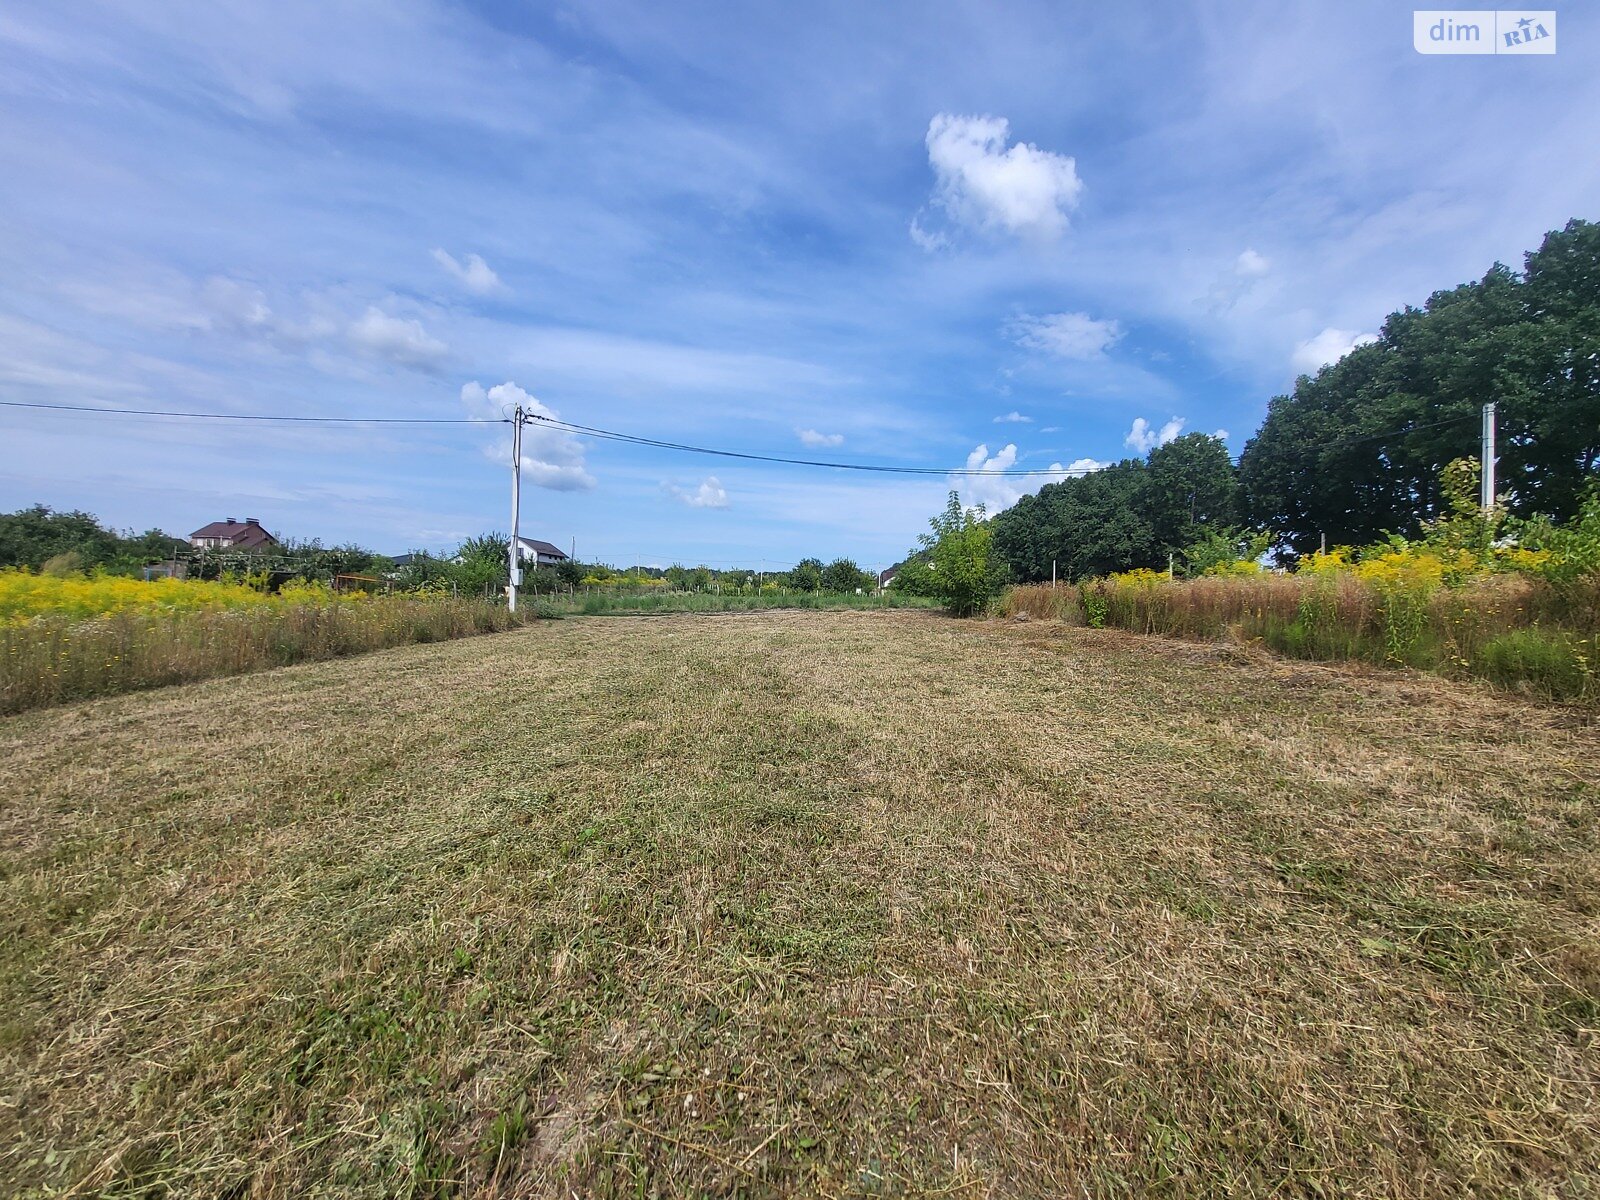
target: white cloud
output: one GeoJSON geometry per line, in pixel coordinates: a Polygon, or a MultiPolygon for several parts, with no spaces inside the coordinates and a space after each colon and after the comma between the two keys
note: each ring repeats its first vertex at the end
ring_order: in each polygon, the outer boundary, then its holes
{"type": "Polygon", "coordinates": [[[1179,436],[1186,422],[1184,418],[1174,416],[1157,430],[1143,416],[1134,420],[1131,428],[1124,440],[1126,446],[1144,454],[1159,446],[1167,444],[1179,436]]]}
{"type": "Polygon", "coordinates": [[[843,434],[825,434],[809,428],[797,428],[795,432],[799,439],[805,446],[814,448],[835,447],[842,445],[845,440],[843,434]]]}
{"type": "Polygon", "coordinates": [[[1225,442],[1230,436],[1228,430],[1224,429],[1219,429],[1214,432],[1212,436],[1217,439],[1225,442]]]}
{"type": "Polygon", "coordinates": [[[1236,257],[1230,270],[1222,271],[1212,285],[1204,303],[1213,314],[1223,314],[1231,310],[1259,287],[1271,270],[1272,264],[1269,259],[1252,248],[1246,248],[1236,257]]]}
{"type": "Polygon", "coordinates": [[[994,423],[1033,423],[1033,418],[1014,410],[994,418],[994,423]]]}
{"type": "Polygon", "coordinates": [[[946,248],[951,244],[949,238],[942,232],[927,230],[921,223],[919,215],[913,217],[909,227],[909,233],[914,243],[920,248],[926,251],[931,252],[946,248]]]}
{"type": "Polygon", "coordinates": [[[716,476],[709,476],[691,491],[672,484],[664,483],[663,487],[667,493],[690,507],[723,509],[730,505],[726,490],[716,476]]]}
{"type": "MultiPolygon", "coordinates": [[[[960,116],[942,112],[932,119],[925,139],[936,180],[934,201],[954,223],[974,228],[1047,239],[1058,238],[1068,225],[1068,213],[1075,207],[1084,186],[1076,171],[1074,159],[1019,142],[1008,148],[1009,126],[1005,118],[960,116]]],[[[914,240],[925,249],[935,249],[945,238],[924,228],[914,219],[910,230],[914,240]]]]}
{"type": "Polygon", "coordinates": [[[1002,474],[1016,467],[1018,454],[1016,445],[1009,443],[991,456],[986,444],[979,444],[969,455],[964,466],[967,472],[984,472],[993,474],[951,476],[951,484],[961,492],[964,503],[970,506],[982,504],[990,515],[1008,508],[1024,495],[1032,494],[1046,484],[1057,482],[1073,474],[1102,469],[1109,464],[1085,457],[1067,465],[1054,461],[1047,469],[1048,473],[1008,476],[1002,474]]]}
{"type": "Polygon", "coordinates": [[[431,253],[434,260],[466,290],[476,295],[487,296],[508,291],[494,270],[490,268],[481,256],[471,252],[461,262],[442,248],[434,248],[431,253]]]}
{"type": "MultiPolygon", "coordinates": [[[[524,427],[522,477],[535,486],[561,491],[587,490],[596,486],[596,479],[586,470],[584,446],[570,432],[535,421],[524,427]]],[[[508,381],[487,389],[475,381],[462,386],[460,397],[474,415],[488,419],[500,419],[518,404],[536,415],[559,420],[559,415],[513,382],[508,381]]],[[[510,439],[507,435],[490,452],[490,457],[506,465],[510,464],[510,439]]]]}
{"type": "Polygon", "coordinates": [[[348,335],[351,342],[365,352],[409,367],[428,368],[436,367],[449,350],[445,344],[427,333],[419,321],[389,315],[370,305],[364,314],[349,326],[348,335]]]}
{"type": "Polygon", "coordinates": [[[1335,362],[1357,347],[1377,341],[1377,336],[1370,333],[1360,333],[1328,327],[1313,337],[1299,344],[1292,357],[1292,364],[1298,373],[1314,373],[1321,367],[1335,362]]]}
{"type": "Polygon", "coordinates": [[[1234,273],[1238,276],[1245,278],[1258,278],[1267,274],[1271,267],[1271,261],[1251,248],[1246,248],[1237,258],[1234,265],[1234,273]]]}
{"type": "Polygon", "coordinates": [[[1023,347],[1048,353],[1067,359],[1089,360],[1102,356],[1124,333],[1118,322],[1111,319],[1097,320],[1082,312],[1021,317],[1011,325],[1010,331],[1015,341],[1023,347]]]}

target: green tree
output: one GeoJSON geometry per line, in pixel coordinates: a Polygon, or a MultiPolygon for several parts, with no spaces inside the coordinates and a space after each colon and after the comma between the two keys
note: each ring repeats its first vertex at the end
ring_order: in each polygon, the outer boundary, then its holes
{"type": "Polygon", "coordinates": [[[463,540],[457,551],[458,561],[453,564],[453,576],[461,592],[470,595],[490,594],[507,585],[510,537],[500,532],[490,532],[463,540]]]}
{"type": "Polygon", "coordinates": [[[926,551],[922,551],[910,557],[894,569],[890,590],[903,595],[919,597],[938,597],[938,586],[926,551]]]}
{"type": "Polygon", "coordinates": [[[1448,513],[1449,501],[1440,484],[1448,463],[1477,451],[1479,409],[1488,400],[1497,403],[1499,489],[1511,514],[1522,519],[1541,513],[1560,522],[1575,516],[1585,488],[1600,468],[1600,225],[1575,220],[1547,235],[1539,249],[1526,255],[1522,275],[1496,263],[1480,280],[1431,295],[1422,309],[1408,307],[1388,317],[1378,341],[1297,382],[1292,393],[1272,399],[1263,426],[1246,446],[1239,470],[1248,522],[1281,532],[1289,556],[1314,549],[1325,536],[1328,544],[1368,544],[1391,532],[1409,538],[1448,513]]]}
{"type": "Polygon", "coordinates": [[[788,585],[793,590],[803,592],[815,592],[823,587],[823,565],[819,559],[807,558],[801,560],[788,574],[788,585]]]}
{"type": "Polygon", "coordinates": [[[1237,520],[1237,475],[1225,445],[1218,437],[1192,432],[1151,450],[1147,458],[1140,506],[1150,526],[1158,551],[1178,551],[1189,545],[1204,527],[1229,527],[1237,520]]]}
{"type": "Polygon", "coordinates": [[[865,590],[872,585],[872,577],[850,559],[841,557],[830,562],[822,571],[821,586],[823,590],[838,593],[853,593],[859,588],[865,590]]]}
{"type": "MultiPolygon", "coordinates": [[[[993,518],[995,551],[1020,581],[1039,581],[1051,579],[1052,562],[1060,579],[1078,579],[1145,566],[1166,566],[1166,550],[1157,534],[1150,507],[1146,462],[1129,459],[1084,476],[1049,485],[993,518]]],[[[1169,478],[1165,483],[1176,491],[1187,519],[1189,489],[1169,478]]]]}
{"type": "Polygon", "coordinates": [[[117,556],[121,541],[114,532],[101,526],[93,515],[83,511],[57,512],[45,505],[35,505],[12,513],[0,515],[0,567],[27,567],[37,571],[48,561],[64,554],[74,554],[82,566],[95,566],[107,563],[117,556]]]}
{"type": "Polygon", "coordinates": [[[1266,554],[1271,545],[1271,534],[1242,530],[1230,527],[1200,527],[1195,532],[1194,539],[1181,552],[1184,576],[1191,578],[1199,577],[1217,568],[1240,562],[1254,562],[1266,554]]]}
{"type": "Polygon", "coordinates": [[[965,617],[983,612],[1005,584],[1005,566],[991,552],[992,532],[982,505],[970,510],[962,506],[958,492],[950,491],[945,511],[930,520],[931,533],[922,535],[919,539],[928,552],[937,595],[954,615],[965,617]]]}

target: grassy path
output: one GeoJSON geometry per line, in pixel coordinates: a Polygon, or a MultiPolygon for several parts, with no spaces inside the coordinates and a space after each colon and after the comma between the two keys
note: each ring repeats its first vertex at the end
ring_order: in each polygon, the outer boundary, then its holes
{"type": "Polygon", "coordinates": [[[1109,632],[963,623],[905,611],[578,620],[27,714],[0,721],[0,1193],[7,1196],[598,1195],[1582,1195],[1600,1188],[1600,733],[1583,717],[1397,672],[1369,675],[1109,632]]]}

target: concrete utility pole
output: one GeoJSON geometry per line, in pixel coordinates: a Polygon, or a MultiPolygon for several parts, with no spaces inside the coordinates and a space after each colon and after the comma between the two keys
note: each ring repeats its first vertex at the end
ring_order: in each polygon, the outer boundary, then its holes
{"type": "Polygon", "coordinates": [[[1496,503],[1496,403],[1483,404],[1482,413],[1481,457],[1481,490],[1480,505],[1485,516],[1492,512],[1496,503]]]}
{"type": "Polygon", "coordinates": [[[511,511],[511,531],[508,552],[508,585],[507,594],[509,611],[516,612],[517,592],[521,579],[519,543],[520,491],[520,465],[522,430],[524,419],[524,410],[520,404],[516,407],[513,420],[511,511]]]}

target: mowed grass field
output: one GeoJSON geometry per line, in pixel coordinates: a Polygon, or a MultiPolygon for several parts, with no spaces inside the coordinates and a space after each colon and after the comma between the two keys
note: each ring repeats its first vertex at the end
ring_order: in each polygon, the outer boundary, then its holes
{"type": "Polygon", "coordinates": [[[960,622],[915,611],[582,619],[25,714],[0,721],[0,1196],[152,1196],[1586,1196],[1600,1191],[1600,737],[1591,717],[1409,674],[1285,662],[1243,651],[1051,625],[960,622]]]}

